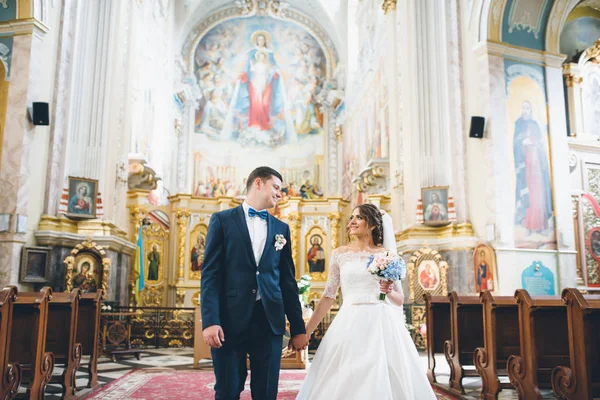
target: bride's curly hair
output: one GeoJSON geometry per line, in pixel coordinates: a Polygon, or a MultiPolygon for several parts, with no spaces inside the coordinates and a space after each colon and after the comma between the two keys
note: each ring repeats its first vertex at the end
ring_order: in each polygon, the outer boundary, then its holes
{"type": "MultiPolygon", "coordinates": [[[[365,219],[369,227],[375,227],[372,231],[372,238],[375,245],[383,245],[383,222],[381,212],[378,207],[374,205],[369,203],[359,205],[354,209],[358,209],[360,216],[365,219]]],[[[349,237],[349,231],[348,234],[349,237]]]]}

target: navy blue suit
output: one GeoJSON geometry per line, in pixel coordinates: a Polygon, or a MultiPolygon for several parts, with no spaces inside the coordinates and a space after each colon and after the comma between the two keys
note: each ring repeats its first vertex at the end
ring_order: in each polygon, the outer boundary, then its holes
{"type": "Polygon", "coordinates": [[[220,325],[224,331],[225,341],[220,349],[211,349],[216,379],[216,399],[238,400],[246,379],[246,354],[249,354],[252,374],[251,385],[253,399],[276,400],[283,336],[286,326],[285,320],[286,314],[290,324],[290,335],[305,333],[292,256],[289,226],[271,215],[267,215],[267,238],[261,258],[257,266],[254,256],[243,207],[234,208],[213,214],[210,220],[207,237],[201,279],[201,308],[203,329],[213,325],[220,325]],[[283,235],[287,243],[279,252],[275,248],[275,238],[277,234],[283,235]],[[257,289],[262,299],[256,301],[257,289]]]}

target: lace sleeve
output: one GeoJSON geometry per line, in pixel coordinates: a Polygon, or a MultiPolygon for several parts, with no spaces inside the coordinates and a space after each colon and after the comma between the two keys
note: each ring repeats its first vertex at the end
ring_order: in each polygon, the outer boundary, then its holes
{"type": "Polygon", "coordinates": [[[339,259],[337,253],[333,252],[330,259],[330,266],[328,276],[328,278],[325,289],[322,296],[334,299],[336,298],[338,290],[340,286],[340,274],[339,259]]]}

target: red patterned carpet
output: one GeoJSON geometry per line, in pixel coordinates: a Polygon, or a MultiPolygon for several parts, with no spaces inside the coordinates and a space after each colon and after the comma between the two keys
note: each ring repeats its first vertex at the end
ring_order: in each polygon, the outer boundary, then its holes
{"type": "MultiPolygon", "coordinates": [[[[179,399],[183,400],[192,399],[198,399],[205,400],[214,399],[213,387],[214,383],[214,376],[212,371],[185,370],[177,370],[165,368],[159,369],[145,369],[133,370],[117,380],[88,395],[85,399],[104,400],[134,399],[138,400],[149,399],[179,399]]],[[[297,370],[281,370],[278,399],[285,400],[295,399],[305,375],[305,371],[297,370]]],[[[241,400],[251,400],[249,384],[249,379],[246,383],[246,389],[241,396],[241,400]]],[[[442,394],[438,394],[438,399],[451,400],[452,398],[442,394]]]]}

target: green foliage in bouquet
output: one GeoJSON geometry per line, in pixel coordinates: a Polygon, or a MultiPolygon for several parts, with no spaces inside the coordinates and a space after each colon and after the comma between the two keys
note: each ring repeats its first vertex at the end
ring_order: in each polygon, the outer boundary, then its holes
{"type": "Polygon", "coordinates": [[[308,275],[305,275],[301,276],[300,280],[297,284],[298,286],[298,292],[302,297],[302,302],[305,306],[308,302],[308,295],[310,290],[311,284],[310,285],[311,277],[308,275]]]}

